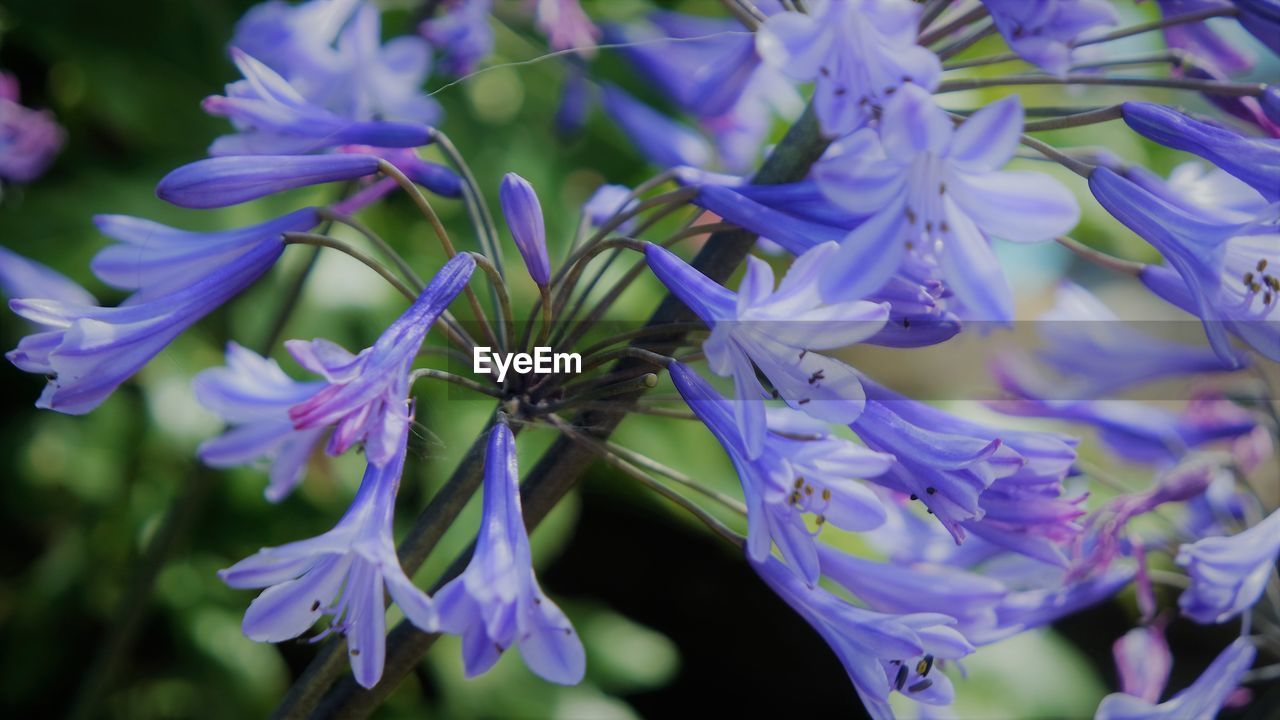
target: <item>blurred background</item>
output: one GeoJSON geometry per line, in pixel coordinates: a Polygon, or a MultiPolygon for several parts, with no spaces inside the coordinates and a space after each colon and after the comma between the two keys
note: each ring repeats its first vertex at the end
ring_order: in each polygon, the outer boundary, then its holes
{"type": "MultiPolygon", "coordinates": [[[[256,349],[269,337],[279,297],[310,251],[294,247],[279,268],[242,297],[186,334],[93,414],[74,418],[33,409],[42,381],[0,362],[3,410],[0,446],[0,712],[9,717],[177,718],[241,718],[267,715],[314,653],[306,642],[265,646],[242,637],[238,623],[253,594],[226,588],[214,573],[259,548],[310,536],[328,529],[347,505],[363,468],[360,457],[316,458],[303,488],[278,506],[264,501],[261,471],[210,471],[193,458],[196,446],[221,428],[194,400],[188,382],[197,371],[219,364],[229,338],[256,349]]],[[[580,687],[562,688],[536,680],[512,652],[478,681],[463,680],[457,641],[443,640],[379,712],[378,717],[670,717],[698,710],[733,716],[748,713],[863,712],[841,666],[819,637],[766,588],[734,553],[627,478],[598,465],[532,537],[542,584],[573,619],[588,649],[588,678],[580,687]]],[[[0,243],[79,280],[107,303],[121,298],[89,275],[88,259],[106,244],[90,222],[95,213],[125,213],[198,230],[248,224],[310,202],[332,200],[333,188],[301,192],[215,212],[183,211],[155,199],[153,185],[170,169],[199,158],[226,123],[201,113],[199,101],[236,77],[225,51],[235,23],[251,2],[6,0],[0,10],[0,68],[17,76],[26,106],[50,109],[67,131],[68,144],[47,175],[28,186],[6,186],[0,205],[0,243]]],[[[518,172],[533,183],[542,198],[555,257],[575,228],[580,205],[602,181],[632,185],[654,173],[598,111],[578,136],[564,140],[551,129],[566,66],[548,62],[484,73],[439,93],[448,131],[496,202],[497,183],[506,171],[518,172]]],[[[984,650],[967,663],[956,710],[961,717],[1086,717],[1115,683],[1109,646],[1133,625],[1131,601],[1124,597],[1053,627],[984,650]]],[[[283,337],[328,337],[352,349],[367,346],[404,305],[376,276],[344,257],[323,256],[283,337]]],[[[405,527],[442,483],[493,407],[420,383],[422,392],[399,509],[405,527]]],[[[708,435],[679,422],[633,417],[616,438],[729,492],[737,482],[708,435]]],[[[872,355],[859,365],[906,391],[952,399],[956,384],[986,382],[980,351],[963,364],[928,350],[872,355]]],[[[1056,277],[1077,269],[1059,248],[1003,248],[1028,317],[1047,306],[1056,277]]],[[[425,224],[402,197],[394,196],[365,217],[424,273],[441,262],[425,224]]],[[[1174,622],[1170,632],[1177,660],[1170,687],[1183,687],[1230,640],[1229,633],[1174,622]]],[[[1179,162],[1112,125],[1054,141],[1103,145],[1164,172],[1179,162]]],[[[1148,247],[1089,210],[1078,237],[1130,258],[1152,260],[1148,247]]],[[[425,587],[473,536],[479,507],[470,507],[416,578],[425,587]]],[[[530,59],[542,53],[542,39],[515,22],[497,25],[497,63],[530,59]]],[[[662,295],[654,283],[640,283],[613,315],[618,322],[643,319],[662,295]]],[[[656,101],[620,60],[604,50],[594,67],[642,97],[656,101]]],[[[631,19],[652,5],[636,0],[583,3],[595,18],[631,19]]],[[[470,235],[460,202],[435,203],[461,246],[470,235]]],[[[412,3],[390,3],[383,23],[387,36],[409,31],[412,3]]],[[[521,455],[527,467],[552,437],[543,429],[521,435],[521,455]]],[[[10,349],[29,328],[6,311],[0,314],[0,340],[10,349]]],[[[717,15],[718,2],[659,3],[717,15]]],[[[1104,289],[1128,309],[1134,288],[1104,289]]],[[[298,369],[277,344],[269,350],[296,377],[298,369]]],[[[531,300],[533,288],[521,286],[516,297],[531,300]]],[[[1118,469],[1141,481],[1142,468],[1118,469]]]]}

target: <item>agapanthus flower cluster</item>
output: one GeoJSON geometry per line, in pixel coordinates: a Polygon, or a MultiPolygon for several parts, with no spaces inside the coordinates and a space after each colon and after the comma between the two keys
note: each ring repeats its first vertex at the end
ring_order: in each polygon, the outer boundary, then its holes
{"type": "MultiPolygon", "coordinates": [[[[197,374],[193,394],[228,426],[198,449],[208,466],[264,468],[267,500],[279,503],[308,478],[316,455],[363,454],[364,477],[330,532],[260,551],[219,573],[234,588],[263,588],[244,614],[243,634],[263,643],[338,635],[356,683],[384,698],[440,633],[460,636],[465,676],[485,674],[512,645],[532,673],[559,685],[582,682],[591,659],[569,616],[538,583],[529,533],[596,456],[701,520],[831,647],[871,716],[883,719],[919,702],[934,714],[965,692],[961,658],[1135,589],[1140,617],[1114,647],[1122,686],[1099,705],[1098,718],[1211,717],[1230,701],[1256,659],[1251,614],[1276,581],[1280,512],[1249,476],[1270,458],[1277,420],[1266,393],[1241,398],[1241,367],[1270,371],[1280,359],[1280,102],[1273,87],[1231,79],[1251,65],[1204,20],[1232,18],[1274,52],[1280,9],[1268,0],[1148,3],[1154,21],[1127,32],[1114,5],[1103,0],[726,2],[731,14],[705,18],[656,9],[630,20],[597,24],[575,0],[537,0],[526,19],[566,61],[565,100],[554,125],[580,125],[596,100],[633,152],[663,172],[635,186],[603,184],[582,208],[578,231],[561,246],[524,168],[469,169],[425,83],[435,55],[448,76],[465,77],[482,66],[495,44],[491,2],[441,2],[385,43],[379,7],[363,0],[269,1],[250,10],[228,50],[241,76],[203,106],[233,126],[208,153],[159,180],[157,196],[186,209],[222,208],[309,187],[315,205],[240,228],[197,233],[118,214],[97,216],[99,232],[115,241],[92,261],[93,274],[128,297],[110,306],[58,273],[4,250],[0,278],[14,312],[38,326],[7,357],[48,382],[37,406],[73,415],[93,411],[185,331],[257,283],[296,245],[349,254],[405,297],[402,312],[355,353],[326,338],[226,348],[226,364],[197,374]],[[900,354],[970,335],[988,339],[1023,315],[1002,247],[1054,242],[1204,325],[1205,344],[1155,336],[1128,324],[1081,285],[1062,282],[1032,351],[990,353],[999,399],[942,408],[894,388],[863,349],[900,354]],[[410,450],[420,380],[497,401],[489,424],[397,549],[397,492],[410,450]],[[632,411],[705,427],[742,492],[732,498],[608,436],[632,411]],[[407,195],[441,252],[423,275],[356,215],[393,193],[407,195]],[[1187,688],[1166,688],[1173,656],[1164,628],[1181,621],[1240,624],[1239,637],[1187,688]],[[1195,158],[1167,178],[1095,147],[1051,145],[1042,134],[1112,123],[1117,131],[1195,158]],[[582,351],[580,368],[463,373],[435,358],[481,351],[582,351]],[[473,548],[430,587],[414,576],[475,491],[483,496],[473,548]],[[636,279],[670,293],[649,324],[603,339],[588,335],[636,279]],[[1110,255],[1090,245],[1081,214],[1110,215],[1163,258],[1155,264],[1110,255]],[[1163,29],[1169,49],[1158,75],[1130,75],[1110,40],[1163,29]],[[1094,108],[1066,90],[1107,84],[1184,93],[1189,110],[1135,99],[1094,108]],[[550,428],[562,437],[521,483],[516,434],[550,428]],[[537,299],[524,304],[485,196],[494,196],[537,299]],[[1175,379],[1195,388],[1173,409],[1120,396],[1125,391],[1175,379]],[[461,198],[467,236],[445,227],[433,205],[461,198]],[[617,44],[631,75],[591,62],[617,44]],[[667,374],[676,406],[641,398],[667,374]],[[282,346],[309,377],[293,377],[271,356],[282,346]],[[661,218],[689,205],[697,215],[674,231],[661,218]],[[1013,91],[1029,84],[1061,90],[1055,102],[1013,91]],[[406,617],[402,631],[386,631],[388,597],[406,617]],[[1186,585],[1173,608],[1152,579],[1186,585]],[[1111,477],[1094,456],[1125,462],[1126,481],[1111,477]],[[1050,429],[1045,420],[1095,434],[1097,442],[1050,429]],[[606,272],[619,257],[635,263],[625,276],[606,272]],[[706,511],[701,502],[718,502],[734,521],[706,511]],[[681,118],[638,98],[659,97],[681,118]],[[710,236],[696,255],[681,243],[710,236]]],[[[13,146],[35,155],[1,176],[29,181],[61,141],[45,116],[16,114],[13,146]]],[[[338,677],[322,657],[287,703],[314,702],[338,677]]]]}

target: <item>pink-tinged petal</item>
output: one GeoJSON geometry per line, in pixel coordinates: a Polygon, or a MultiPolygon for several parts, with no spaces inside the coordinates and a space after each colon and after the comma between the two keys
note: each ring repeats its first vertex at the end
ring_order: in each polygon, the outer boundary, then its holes
{"type": "Polygon", "coordinates": [[[948,200],[947,215],[951,233],[945,237],[940,255],[940,264],[947,283],[964,306],[967,318],[1007,323],[1013,319],[1013,303],[1012,294],[998,261],[987,240],[968,216],[948,200]]]}
{"type": "Polygon", "coordinates": [[[351,353],[337,344],[322,338],[318,338],[312,341],[290,340],[285,342],[286,348],[299,364],[309,371],[321,376],[331,383],[349,382],[359,370],[354,364],[358,356],[351,353]]]}
{"type": "Polygon", "coordinates": [[[532,672],[550,682],[565,685],[575,685],[581,681],[585,673],[585,653],[582,643],[568,619],[558,606],[542,593],[535,582],[532,596],[525,604],[524,610],[528,615],[528,626],[522,629],[518,642],[522,658],[532,672]]]}
{"type": "Polygon", "coordinates": [[[1122,692],[1155,704],[1163,693],[1172,667],[1172,656],[1162,628],[1155,625],[1132,629],[1113,644],[1113,653],[1120,678],[1122,692]]]}
{"type": "Polygon", "coordinates": [[[861,299],[881,288],[901,265],[906,254],[904,239],[906,224],[904,209],[905,198],[899,198],[851,232],[841,243],[840,251],[830,259],[830,263],[821,280],[820,289],[823,299],[830,303],[861,299]]]}
{"type": "Polygon", "coordinates": [[[956,130],[949,155],[951,160],[968,172],[981,173],[997,170],[1002,167],[1012,158],[1021,138],[1024,116],[1019,96],[1010,95],[977,111],[956,130]]]}
{"type": "Polygon", "coordinates": [[[954,200],[982,231],[995,238],[1018,242],[1042,242],[1070,232],[1079,221],[1080,210],[1074,194],[1053,177],[1039,172],[1019,171],[1015,172],[993,172],[981,174],[954,173],[948,187],[954,200]]]}

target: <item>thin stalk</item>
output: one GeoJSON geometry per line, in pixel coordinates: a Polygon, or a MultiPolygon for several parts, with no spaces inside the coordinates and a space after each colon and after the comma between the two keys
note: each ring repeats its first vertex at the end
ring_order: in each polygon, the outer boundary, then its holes
{"type": "Polygon", "coordinates": [[[921,33],[916,41],[922,46],[927,46],[947,37],[966,26],[982,19],[988,15],[985,5],[979,5],[940,26],[921,33]]]}
{"type": "Polygon", "coordinates": [[[399,271],[419,292],[425,287],[425,283],[408,262],[378,234],[356,219],[329,209],[322,209],[320,213],[321,217],[346,226],[354,230],[372,243],[386,257],[396,266],[399,271]]]}
{"type": "Polygon", "coordinates": [[[1072,157],[1039,140],[1023,135],[1020,143],[1035,150],[1047,158],[1057,162],[1081,177],[1088,178],[1092,172],[1095,166],[1072,157]]]}
{"type": "MultiPolygon", "coordinates": [[[[440,219],[428,200],[414,183],[389,161],[379,159],[379,168],[385,174],[395,179],[432,227],[446,254],[450,259],[455,257],[458,253],[440,219]]],[[[491,347],[501,347],[498,338],[489,322],[481,304],[473,289],[468,284],[463,291],[472,310],[475,322],[479,325],[491,347]]]]}
{"type": "Polygon", "coordinates": [[[1123,114],[1122,105],[1117,104],[1111,106],[1065,115],[1055,118],[1024,123],[1023,132],[1041,132],[1086,126],[1108,122],[1122,118],[1123,114]]]}
{"type": "Polygon", "coordinates": [[[342,241],[329,236],[311,233],[293,232],[286,232],[284,236],[285,245],[308,245],[318,247],[325,247],[337,250],[355,259],[376,272],[398,291],[411,301],[416,300],[417,294],[390,270],[375,259],[362,251],[342,241]]]}
{"type": "Polygon", "coordinates": [[[491,397],[501,399],[504,395],[498,390],[475,381],[449,372],[430,368],[421,368],[413,370],[410,374],[409,379],[411,385],[421,378],[426,378],[445,381],[491,397]]]}
{"type": "Polygon", "coordinates": [[[943,81],[935,92],[939,94],[993,87],[1038,85],[1090,85],[1124,87],[1154,87],[1192,91],[1231,97],[1259,96],[1265,91],[1266,85],[1259,83],[1237,83],[1195,78],[1168,78],[1118,77],[1083,74],[1070,74],[1063,76],[1030,74],[990,78],[973,78],[943,81]]]}
{"type": "Polygon", "coordinates": [[[555,297],[552,307],[558,313],[568,301],[568,296],[572,291],[578,278],[592,259],[601,253],[613,249],[628,249],[643,253],[647,242],[628,237],[610,239],[595,243],[584,250],[575,260],[563,282],[560,291],[555,297]]]}
{"type": "Polygon", "coordinates": [[[660,328],[648,327],[643,327],[613,335],[598,342],[581,351],[581,356],[586,357],[615,344],[626,341],[640,338],[662,332],[669,332],[673,330],[684,332],[704,331],[708,328],[704,322],[693,322],[660,328]]]}
{"type": "Polygon", "coordinates": [[[538,286],[540,297],[542,321],[537,344],[540,346],[545,346],[553,325],[554,317],[553,305],[549,287],[543,283],[538,286]]]}
{"type": "Polygon", "coordinates": [[[1160,20],[1117,30],[1095,38],[1083,40],[1076,43],[1074,47],[1080,47],[1108,42],[1119,39],[1189,23],[1201,22],[1216,17],[1226,17],[1235,16],[1238,12],[1236,8],[1232,6],[1210,8],[1163,18],[1160,20]]]}
{"type": "Polygon", "coordinates": [[[611,451],[628,461],[644,469],[659,474],[716,502],[742,516],[747,516],[747,506],[741,501],[726,494],[697,482],[688,476],[659,462],[634,451],[609,441],[602,442],[611,451]]]}
{"type": "Polygon", "coordinates": [[[462,177],[465,189],[469,192],[470,200],[474,205],[475,216],[484,229],[479,238],[484,254],[493,260],[500,273],[504,274],[502,248],[499,241],[496,225],[477,181],[469,166],[449,137],[443,132],[433,127],[429,129],[430,137],[462,177]]]}
{"type": "Polygon", "coordinates": [[[989,36],[996,34],[997,30],[993,22],[989,22],[976,29],[969,34],[939,49],[936,53],[940,60],[946,60],[960,53],[989,36]]]}
{"type": "Polygon", "coordinates": [[[563,388],[568,397],[560,400],[543,404],[537,408],[539,415],[574,407],[581,402],[641,393],[657,386],[659,377],[654,373],[647,373],[637,377],[633,373],[620,380],[613,380],[617,376],[613,374],[594,380],[571,384],[563,388]]]}
{"type": "Polygon", "coordinates": [[[749,30],[754,31],[768,18],[748,0],[721,0],[721,4],[741,23],[749,30]]]}
{"type": "Polygon", "coordinates": [[[514,325],[512,307],[508,289],[501,274],[494,264],[484,255],[473,252],[471,254],[476,263],[486,274],[494,291],[501,316],[503,320],[502,326],[505,332],[503,339],[504,343],[501,347],[506,351],[514,346],[514,325]]]}
{"type": "Polygon", "coordinates": [[[745,548],[745,538],[730,529],[719,520],[691,501],[650,477],[641,469],[612,451],[609,447],[577,430],[566,422],[553,415],[548,417],[548,421],[562,433],[574,441],[584,445],[607,462],[650,489],[671,501],[694,516],[718,536],[740,549],[745,548]]]}
{"type": "Polygon", "coordinates": [[[1139,276],[1146,266],[1141,263],[1116,257],[1085,245],[1070,237],[1061,236],[1054,239],[1061,245],[1065,247],[1075,254],[1091,263],[1106,269],[1133,276],[1139,276]]]}
{"type": "Polygon", "coordinates": [[[918,26],[920,32],[924,31],[945,12],[952,0],[929,0],[921,15],[918,26]]]}

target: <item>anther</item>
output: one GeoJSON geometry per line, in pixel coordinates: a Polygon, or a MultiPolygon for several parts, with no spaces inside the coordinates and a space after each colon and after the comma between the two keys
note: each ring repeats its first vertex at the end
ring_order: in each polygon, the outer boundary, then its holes
{"type": "Polygon", "coordinates": [[[357,648],[352,648],[349,653],[353,656],[359,656],[361,651],[357,648]]]}
{"type": "Polygon", "coordinates": [[[1246,287],[1253,285],[1254,275],[1254,271],[1249,271],[1244,273],[1243,278],[1243,282],[1246,287]]]}
{"type": "Polygon", "coordinates": [[[311,612],[317,612],[321,606],[321,600],[315,600],[312,605],[310,609],[311,612]]]}
{"type": "Polygon", "coordinates": [[[913,693],[918,693],[928,689],[932,686],[933,682],[929,679],[924,679],[919,682],[914,684],[908,688],[908,692],[913,693]]]}
{"type": "Polygon", "coordinates": [[[801,477],[797,477],[794,483],[794,488],[798,489],[802,487],[804,483],[804,479],[801,477]]]}
{"type": "Polygon", "coordinates": [[[908,668],[903,664],[898,671],[895,680],[895,688],[900,692],[901,692],[905,684],[909,674],[908,668]]]}
{"type": "Polygon", "coordinates": [[[917,495],[913,493],[913,494],[910,495],[910,499],[911,501],[915,501],[919,499],[918,495],[917,495]]]}
{"type": "Polygon", "coordinates": [[[922,676],[927,676],[932,668],[934,661],[934,656],[930,655],[926,655],[916,664],[916,673],[922,676]]]}
{"type": "Polygon", "coordinates": [[[1259,260],[1256,265],[1256,271],[1260,272],[1264,271],[1268,265],[1268,260],[1264,258],[1259,260]]]}
{"type": "Polygon", "coordinates": [[[926,488],[926,490],[927,494],[932,495],[936,493],[936,488],[930,486],[926,488]]]}
{"type": "Polygon", "coordinates": [[[825,501],[830,501],[832,494],[829,488],[824,488],[821,494],[822,499],[825,501]]]}

